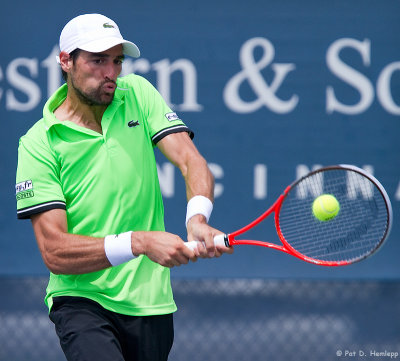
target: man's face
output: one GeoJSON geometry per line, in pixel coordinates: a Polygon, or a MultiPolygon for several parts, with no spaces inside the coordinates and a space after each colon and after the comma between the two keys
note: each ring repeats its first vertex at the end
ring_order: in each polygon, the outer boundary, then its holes
{"type": "Polygon", "coordinates": [[[109,105],[113,99],[116,86],[116,81],[122,69],[122,63],[124,58],[122,45],[118,45],[100,53],[92,53],[81,50],[73,65],[71,70],[68,75],[68,79],[77,96],[82,103],[89,105],[109,105]]]}

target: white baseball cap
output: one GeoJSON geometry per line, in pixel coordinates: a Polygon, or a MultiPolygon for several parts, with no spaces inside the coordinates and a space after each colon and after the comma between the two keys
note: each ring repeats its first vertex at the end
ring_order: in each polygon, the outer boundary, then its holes
{"type": "Polygon", "coordinates": [[[99,53],[120,44],[123,44],[123,53],[132,57],[140,57],[140,52],[137,46],[133,43],[124,39],[123,38],[116,23],[112,20],[100,14],[86,14],[75,17],[66,24],[61,33],[59,42],[60,50],[69,53],[78,48],[90,52],[99,53]]]}

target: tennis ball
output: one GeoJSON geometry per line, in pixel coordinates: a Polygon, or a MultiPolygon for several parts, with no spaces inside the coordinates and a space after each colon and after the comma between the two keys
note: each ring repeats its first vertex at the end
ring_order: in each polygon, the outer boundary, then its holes
{"type": "Polygon", "coordinates": [[[338,201],[333,195],[329,194],[323,194],[315,199],[312,206],[312,211],[314,216],[320,221],[327,221],[332,219],[336,217],[340,210],[340,206],[338,201]]]}

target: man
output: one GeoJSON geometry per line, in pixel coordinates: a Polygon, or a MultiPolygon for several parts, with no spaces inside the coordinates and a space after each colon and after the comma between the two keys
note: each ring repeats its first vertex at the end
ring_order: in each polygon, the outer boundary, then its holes
{"type": "Polygon", "coordinates": [[[176,309],[171,290],[169,268],[197,260],[197,257],[211,257],[233,252],[230,248],[214,246],[213,237],[221,232],[209,226],[207,222],[212,210],[213,192],[213,178],[204,159],[191,141],[192,133],[178,117],[165,103],[157,91],[143,78],[132,74],[118,79],[125,54],[136,58],[141,53],[135,44],[123,39],[115,22],[100,14],[85,14],[72,19],[61,32],[59,61],[66,83],[53,94],[44,107],[43,117],[20,139],[16,188],[18,217],[22,219],[30,218],[42,257],[50,272],[50,278],[45,299],[67,360],[167,360],[173,338],[172,314],[176,309]],[[153,149],[156,145],[165,156],[180,169],[185,180],[188,203],[186,221],[188,241],[199,241],[197,249],[190,250],[179,236],[164,231],[162,200],[153,149]]]}

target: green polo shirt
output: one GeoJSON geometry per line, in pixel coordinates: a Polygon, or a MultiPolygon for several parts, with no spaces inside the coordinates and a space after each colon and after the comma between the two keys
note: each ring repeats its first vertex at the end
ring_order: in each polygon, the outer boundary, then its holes
{"type": "MultiPolygon", "coordinates": [[[[118,79],[114,99],[105,112],[102,119],[102,134],[67,121],[56,120],[53,112],[67,97],[67,85],[60,87],[45,105],[42,118],[20,139],[16,185],[17,211],[18,218],[28,218],[34,214],[57,208],[65,209],[69,233],[98,237],[130,231],[164,231],[164,211],[153,148],[159,140],[169,134],[182,131],[192,133],[168,106],[153,86],[141,76],[131,75],[118,79]]],[[[65,295],[86,297],[98,302],[105,308],[119,313],[131,315],[150,315],[174,312],[176,308],[172,295],[169,270],[153,262],[144,255],[121,265],[93,273],[78,275],[56,275],[51,273],[45,301],[50,310],[53,297],[65,295]]]]}

